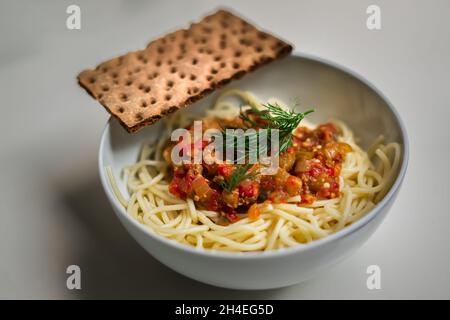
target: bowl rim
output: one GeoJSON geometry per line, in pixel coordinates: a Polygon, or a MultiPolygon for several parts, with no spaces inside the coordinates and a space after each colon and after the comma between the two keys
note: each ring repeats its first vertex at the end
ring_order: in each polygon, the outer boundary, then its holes
{"type": "Polygon", "coordinates": [[[355,78],[365,84],[379,96],[386,104],[394,116],[399,128],[403,142],[402,146],[403,152],[401,165],[397,176],[390,189],[379,203],[361,218],[352,224],[336,232],[307,244],[275,250],[252,252],[229,252],[216,250],[200,249],[188,246],[166,238],[155,233],[129,215],[116,198],[107,180],[105,166],[103,159],[106,137],[109,133],[111,129],[111,123],[112,117],[108,120],[102,133],[101,138],[98,156],[99,171],[101,183],[109,201],[115,210],[116,214],[119,213],[135,227],[154,240],[179,252],[188,253],[199,256],[223,259],[236,259],[240,260],[255,259],[264,259],[292,255],[320,247],[328,243],[345,237],[353,233],[362,228],[375,218],[391,200],[400,187],[406,173],[409,159],[409,141],[405,126],[398,112],[390,101],[383,93],[364,77],[358,73],[348,68],[337,63],[318,56],[306,53],[296,51],[291,54],[290,58],[300,58],[314,61],[339,70],[355,78]]]}

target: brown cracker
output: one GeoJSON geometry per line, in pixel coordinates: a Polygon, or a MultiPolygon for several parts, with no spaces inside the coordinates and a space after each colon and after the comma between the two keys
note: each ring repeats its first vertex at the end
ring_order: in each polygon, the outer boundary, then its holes
{"type": "Polygon", "coordinates": [[[79,83],[113,115],[117,118],[128,132],[134,132],[142,127],[153,123],[162,117],[194,102],[220,86],[240,77],[256,68],[288,54],[292,51],[292,46],[279,39],[259,30],[240,18],[224,10],[219,11],[206,17],[198,23],[192,24],[189,29],[178,30],[152,42],[143,50],[129,53],[102,63],[93,70],[85,70],[78,75],[79,83]]]}

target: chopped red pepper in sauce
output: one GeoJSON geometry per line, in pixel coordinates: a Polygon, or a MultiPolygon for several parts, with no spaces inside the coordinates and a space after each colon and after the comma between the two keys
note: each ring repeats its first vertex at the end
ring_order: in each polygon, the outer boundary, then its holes
{"type": "MultiPolygon", "coordinates": [[[[182,199],[191,198],[199,207],[220,212],[230,223],[238,221],[240,214],[247,214],[250,219],[257,219],[260,215],[260,209],[257,205],[265,202],[280,203],[285,202],[291,197],[300,196],[300,204],[311,204],[317,199],[331,199],[339,196],[339,177],[343,160],[346,153],[352,150],[349,145],[338,141],[339,130],[333,123],[325,123],[312,130],[302,126],[297,128],[293,133],[292,145],[279,155],[279,167],[277,173],[273,175],[254,174],[243,180],[232,190],[223,189],[221,182],[230,180],[237,165],[228,163],[212,164],[183,164],[175,167],[170,159],[171,150],[175,144],[168,145],[163,154],[165,158],[172,166],[173,176],[169,186],[170,193],[182,199]]],[[[234,128],[245,128],[243,121],[237,118],[232,120],[221,120],[205,119],[203,123],[203,131],[212,128],[221,128],[227,125],[234,128]]],[[[202,150],[209,142],[201,141],[202,150]]]]}

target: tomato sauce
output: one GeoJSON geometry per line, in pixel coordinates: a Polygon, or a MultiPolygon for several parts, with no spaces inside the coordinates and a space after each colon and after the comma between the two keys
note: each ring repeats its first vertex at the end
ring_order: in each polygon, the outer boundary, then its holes
{"type": "MultiPolygon", "coordinates": [[[[279,155],[279,167],[276,174],[270,175],[253,174],[239,183],[231,190],[223,187],[224,183],[229,182],[238,166],[230,163],[198,164],[183,164],[178,166],[172,165],[172,171],[173,175],[169,187],[170,193],[182,199],[190,198],[202,208],[219,212],[231,222],[239,220],[238,215],[243,213],[254,219],[258,217],[260,211],[257,204],[266,202],[279,203],[286,202],[290,197],[300,196],[298,204],[311,204],[317,199],[331,199],[339,196],[339,177],[345,154],[351,151],[351,147],[347,143],[338,142],[339,130],[333,123],[325,123],[312,130],[305,127],[299,127],[293,132],[292,145],[279,155]]],[[[223,126],[223,120],[215,121],[209,119],[203,121],[204,130],[223,126]]],[[[237,118],[224,124],[236,128],[245,128],[244,124],[241,119],[237,118]]],[[[168,162],[172,163],[168,157],[174,144],[168,146],[163,154],[168,162]]],[[[259,165],[255,164],[249,171],[257,171],[259,165]]],[[[201,145],[203,149],[209,143],[203,141],[201,145]]]]}

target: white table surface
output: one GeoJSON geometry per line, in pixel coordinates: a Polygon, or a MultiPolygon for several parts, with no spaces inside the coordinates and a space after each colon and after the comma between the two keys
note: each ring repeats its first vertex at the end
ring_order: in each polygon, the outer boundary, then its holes
{"type": "Polygon", "coordinates": [[[186,278],[161,265],[136,244],[116,219],[101,189],[97,169],[97,152],[100,135],[108,117],[106,112],[77,85],[75,78],[78,72],[105,59],[143,46],[151,39],[199,17],[217,6],[219,1],[1,1],[0,6],[0,94],[1,116],[0,157],[0,298],[215,298],[296,299],[321,298],[450,298],[450,208],[445,201],[449,199],[449,180],[450,56],[450,1],[280,1],[231,1],[225,4],[265,28],[294,43],[297,50],[335,61],[354,70],[367,78],[391,99],[405,121],[411,142],[410,166],[402,189],[391,211],[379,229],[359,251],[321,276],[301,284],[282,289],[262,291],[234,291],[208,286],[186,278]],[[66,29],[66,7],[73,3],[81,6],[82,28],[78,32],[66,29]],[[370,32],[366,27],[366,7],[375,3],[381,7],[382,30],[370,32]],[[80,265],[82,272],[82,289],[71,291],[66,288],[66,267],[72,264],[80,265]],[[368,290],[366,286],[366,267],[373,264],[381,267],[381,290],[368,290]]]}

